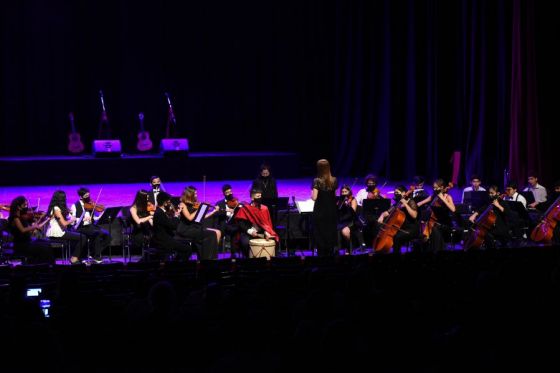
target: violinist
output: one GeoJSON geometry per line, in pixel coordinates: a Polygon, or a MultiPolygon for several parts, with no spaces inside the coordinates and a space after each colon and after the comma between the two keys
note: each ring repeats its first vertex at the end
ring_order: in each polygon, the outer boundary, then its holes
{"type": "Polygon", "coordinates": [[[239,232],[239,227],[233,218],[238,210],[243,205],[233,194],[232,187],[228,184],[224,184],[222,187],[222,191],[224,198],[216,202],[216,206],[220,209],[216,216],[216,222],[215,227],[221,231],[223,235],[225,244],[229,244],[233,255],[235,245],[231,245],[234,243],[233,237],[239,232]]]}
{"type": "Polygon", "coordinates": [[[103,210],[101,206],[91,200],[89,189],[83,187],[77,190],[77,193],[80,199],[72,205],[70,211],[71,216],[75,218],[74,227],[78,232],[84,235],[93,243],[94,251],[94,255],[92,259],[94,263],[98,264],[102,263],[102,253],[110,244],[110,236],[108,232],[95,224],[95,223],[100,217],[103,210]]]}
{"type": "Polygon", "coordinates": [[[43,226],[48,220],[41,222],[35,222],[33,211],[28,208],[28,200],[23,196],[18,196],[11,202],[8,222],[10,231],[13,236],[14,251],[20,255],[24,256],[29,264],[42,263],[50,263],[54,264],[54,257],[52,249],[48,241],[41,239],[36,239],[32,236],[34,232],[41,230],[43,226]]]}
{"type": "MultiPolygon", "coordinates": [[[[197,188],[190,186],[185,188],[181,197],[179,206],[180,216],[180,222],[177,228],[177,236],[184,239],[193,240],[198,246],[198,254],[199,259],[218,259],[217,249],[221,238],[221,231],[213,228],[205,228],[201,224],[193,222],[201,203],[197,200],[197,188]]],[[[204,217],[209,218],[219,210],[215,207],[211,212],[204,217]]]]}
{"type": "Polygon", "coordinates": [[[156,206],[158,205],[157,200],[157,196],[160,192],[165,191],[162,186],[160,177],[155,175],[150,178],[150,190],[148,194],[149,202],[156,206]]]}
{"type": "Polygon", "coordinates": [[[84,249],[87,244],[87,239],[79,233],[68,230],[75,222],[76,218],[70,215],[69,209],[67,205],[67,201],[66,192],[59,190],[53,193],[47,212],[50,217],[46,232],[46,236],[50,238],[55,238],[61,240],[70,241],[72,252],[70,260],[71,264],[80,264],[85,254],[84,249]]]}
{"type": "MultiPolygon", "coordinates": [[[[499,188],[495,185],[488,186],[488,193],[491,203],[492,209],[496,217],[493,227],[487,232],[488,238],[484,240],[484,243],[487,248],[495,248],[495,242],[498,241],[502,247],[504,245],[511,239],[511,237],[507,223],[507,212],[509,208],[507,204],[503,200],[503,196],[499,192],[499,188]]],[[[479,216],[489,207],[483,206],[480,210],[475,212],[469,217],[469,221],[474,224],[479,216]]]]}
{"type": "Polygon", "coordinates": [[[139,190],[136,194],[134,201],[130,209],[130,222],[132,226],[131,240],[133,249],[140,250],[148,244],[153,233],[153,217],[156,209],[155,205],[150,202],[149,201],[148,191],[144,190],[139,190]]]}
{"type": "MultiPolygon", "coordinates": [[[[420,229],[418,207],[412,196],[413,190],[411,189],[407,190],[405,186],[401,185],[395,188],[393,198],[395,202],[394,207],[405,213],[405,220],[393,238],[393,254],[401,254],[401,247],[410,241],[419,237],[420,235],[420,229]]],[[[381,224],[385,224],[384,220],[390,215],[390,211],[384,211],[379,217],[378,222],[381,224]]]]}
{"type": "Polygon", "coordinates": [[[365,188],[359,190],[356,196],[357,204],[361,207],[363,204],[363,199],[374,199],[385,198],[377,187],[377,176],[370,174],[365,177],[365,188]]]}
{"type": "Polygon", "coordinates": [[[164,256],[174,251],[178,253],[178,260],[187,260],[191,254],[191,249],[189,244],[174,235],[179,225],[179,220],[175,215],[174,209],[171,200],[171,195],[163,191],[158,193],[157,200],[158,207],[156,209],[153,216],[153,226],[154,234],[152,240],[152,242],[160,254],[164,256]]]}
{"type": "Polygon", "coordinates": [[[350,185],[343,185],[340,190],[340,194],[337,206],[337,211],[338,219],[337,228],[341,235],[349,244],[349,254],[352,247],[352,236],[356,237],[362,249],[365,245],[363,242],[363,236],[360,231],[356,212],[358,207],[356,199],[353,195],[350,185]]]}
{"type": "Polygon", "coordinates": [[[448,192],[452,184],[445,185],[443,179],[439,178],[433,182],[433,195],[429,197],[430,201],[429,210],[430,208],[430,216],[424,227],[423,232],[424,236],[430,239],[430,243],[428,247],[430,251],[439,251],[444,250],[446,241],[449,241],[452,229],[452,215],[456,210],[452,197],[448,192]]]}

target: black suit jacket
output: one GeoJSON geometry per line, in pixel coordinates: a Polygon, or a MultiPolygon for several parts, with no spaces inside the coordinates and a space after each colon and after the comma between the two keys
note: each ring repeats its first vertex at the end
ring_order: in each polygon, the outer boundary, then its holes
{"type": "Polygon", "coordinates": [[[161,208],[157,208],[154,214],[153,223],[154,235],[152,240],[156,247],[167,247],[171,246],[175,244],[174,236],[180,219],[169,217],[161,208]]]}

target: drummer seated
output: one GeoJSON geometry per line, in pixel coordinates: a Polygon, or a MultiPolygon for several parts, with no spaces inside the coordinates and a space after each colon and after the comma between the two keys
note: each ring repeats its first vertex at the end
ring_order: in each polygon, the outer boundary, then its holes
{"type": "Polygon", "coordinates": [[[257,189],[251,190],[251,203],[240,208],[238,212],[235,216],[235,220],[239,227],[239,242],[241,251],[244,256],[248,257],[250,246],[250,240],[256,238],[273,239],[278,241],[278,236],[274,230],[272,224],[270,213],[267,206],[261,204],[262,200],[262,192],[257,189]]]}

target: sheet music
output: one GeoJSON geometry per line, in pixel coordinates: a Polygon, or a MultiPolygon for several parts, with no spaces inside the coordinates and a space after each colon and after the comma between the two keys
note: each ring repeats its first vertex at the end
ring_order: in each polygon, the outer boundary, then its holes
{"type": "Polygon", "coordinates": [[[313,199],[307,199],[309,200],[299,201],[295,201],[297,209],[299,213],[309,213],[313,211],[315,201],[311,200],[313,199]]]}

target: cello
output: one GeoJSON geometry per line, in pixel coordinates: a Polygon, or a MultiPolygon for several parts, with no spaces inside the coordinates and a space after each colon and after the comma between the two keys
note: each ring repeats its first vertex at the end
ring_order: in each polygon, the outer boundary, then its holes
{"type": "Polygon", "coordinates": [[[560,219],[560,197],[558,197],[552,205],[547,209],[538,225],[535,227],[531,233],[531,239],[536,242],[542,242],[550,243],[553,237],[554,231],[560,219]]]}
{"type": "MultiPolygon", "coordinates": [[[[393,245],[393,239],[397,232],[401,231],[401,227],[406,219],[406,214],[400,208],[402,203],[398,202],[388,210],[389,214],[385,221],[380,228],[379,232],[373,242],[372,246],[375,252],[388,252],[393,245]]],[[[403,193],[402,198],[408,198],[412,191],[409,190],[405,193],[403,193]]]]}
{"type": "MultiPolygon", "coordinates": [[[[437,218],[434,212],[432,207],[437,206],[441,206],[441,202],[439,202],[439,198],[434,197],[429,206],[430,212],[431,212],[430,217],[427,222],[423,223],[422,229],[421,230],[424,241],[427,241],[430,237],[434,226],[438,223],[437,218]]],[[[447,191],[453,187],[453,183],[449,182],[447,186],[442,188],[437,192],[438,194],[443,193],[447,193],[447,191]]]]}
{"type": "Polygon", "coordinates": [[[495,225],[497,217],[496,213],[494,211],[494,205],[492,202],[477,219],[474,223],[469,234],[467,238],[464,242],[463,249],[465,250],[476,249],[480,249],[486,238],[486,235],[495,225]]]}

